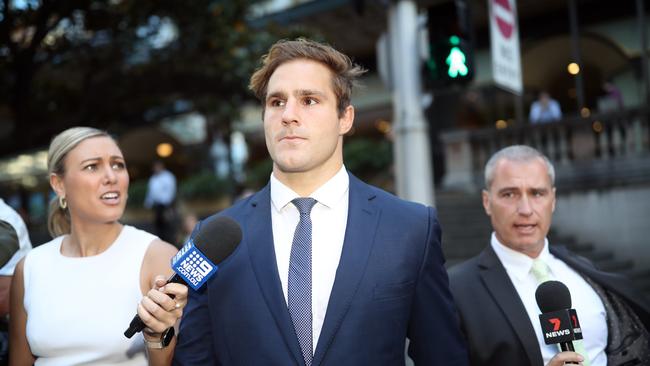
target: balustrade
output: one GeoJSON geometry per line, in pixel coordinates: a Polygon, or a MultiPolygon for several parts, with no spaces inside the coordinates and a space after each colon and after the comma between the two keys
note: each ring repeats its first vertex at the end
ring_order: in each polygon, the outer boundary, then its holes
{"type": "MultiPolygon", "coordinates": [[[[517,126],[509,126],[503,129],[488,128],[476,130],[456,130],[443,132],[441,136],[446,156],[446,173],[442,184],[446,188],[457,188],[474,190],[482,186],[484,165],[493,153],[506,146],[516,144],[525,144],[536,148],[548,156],[563,174],[561,178],[569,182],[576,171],[581,171],[581,181],[585,181],[591,175],[596,176],[600,182],[607,181],[603,176],[630,173],[637,179],[641,178],[650,180],[650,126],[649,109],[639,108],[613,113],[593,114],[587,118],[568,118],[552,123],[517,126]],[[626,170],[620,170],[624,165],[626,170]]],[[[612,177],[619,181],[624,177],[612,177]]]]}

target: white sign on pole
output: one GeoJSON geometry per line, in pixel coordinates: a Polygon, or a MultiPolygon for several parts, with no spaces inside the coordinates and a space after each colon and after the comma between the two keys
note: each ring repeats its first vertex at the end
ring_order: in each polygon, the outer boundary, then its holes
{"type": "Polygon", "coordinates": [[[522,80],[519,41],[519,34],[517,21],[516,0],[487,0],[489,5],[491,42],[492,66],[495,83],[499,86],[504,88],[518,95],[522,94],[522,80]]]}

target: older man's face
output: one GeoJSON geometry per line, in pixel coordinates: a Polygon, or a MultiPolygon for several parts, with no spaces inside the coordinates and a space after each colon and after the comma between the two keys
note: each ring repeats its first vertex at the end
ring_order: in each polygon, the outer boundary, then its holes
{"type": "Polygon", "coordinates": [[[538,256],[544,245],[544,240],[549,230],[555,205],[555,189],[552,185],[546,164],[539,158],[527,162],[513,161],[502,159],[497,162],[494,173],[494,178],[490,187],[482,193],[483,203],[486,212],[490,217],[493,228],[499,241],[506,246],[534,258],[538,256]]]}

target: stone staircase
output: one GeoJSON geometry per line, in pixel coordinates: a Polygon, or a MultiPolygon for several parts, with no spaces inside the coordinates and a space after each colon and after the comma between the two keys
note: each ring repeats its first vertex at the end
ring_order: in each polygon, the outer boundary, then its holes
{"type": "Polygon", "coordinates": [[[489,219],[484,212],[479,194],[468,194],[463,192],[445,191],[436,191],[436,207],[438,211],[438,216],[442,229],[442,246],[447,261],[446,266],[450,267],[467,259],[481,252],[489,242],[490,235],[492,231],[489,219]]]}
{"type": "MultiPolygon", "coordinates": [[[[439,220],[442,227],[442,247],[447,261],[445,265],[449,268],[481,252],[489,243],[490,235],[492,231],[489,219],[482,206],[480,195],[453,191],[436,191],[436,204],[439,220]]],[[[596,249],[592,243],[583,243],[572,237],[558,236],[552,230],[549,235],[550,243],[564,245],[572,251],[591,260],[597,267],[605,271],[619,273],[627,276],[638,290],[650,301],[650,268],[643,268],[635,267],[633,261],[620,259],[616,257],[614,249],[596,249]]]]}
{"type": "Polygon", "coordinates": [[[593,262],[596,267],[604,271],[621,274],[625,276],[632,282],[634,287],[639,290],[644,297],[650,302],[650,268],[642,268],[635,265],[633,260],[617,258],[614,249],[606,249],[606,250],[595,248],[594,244],[578,242],[575,238],[560,236],[552,232],[549,235],[549,241],[564,245],[569,248],[572,252],[587,258],[593,262]]]}

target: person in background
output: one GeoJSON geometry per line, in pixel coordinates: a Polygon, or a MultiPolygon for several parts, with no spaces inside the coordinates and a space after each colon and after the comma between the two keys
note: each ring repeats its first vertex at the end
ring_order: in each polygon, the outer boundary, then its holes
{"type": "Polygon", "coordinates": [[[462,329],[468,341],[471,366],[509,365],[560,366],[567,362],[580,362],[584,365],[598,366],[611,365],[650,365],[650,306],[630,286],[625,278],[598,270],[591,262],[570,252],[565,247],[550,245],[547,237],[556,203],[555,170],[547,157],[531,147],[520,145],[505,148],[494,154],[485,166],[485,188],[482,193],[483,205],[494,230],[488,246],[477,256],[450,269],[450,286],[460,313],[462,329]],[[559,352],[557,345],[545,345],[538,316],[541,312],[537,305],[535,294],[538,285],[547,280],[559,280],[569,288],[573,305],[579,318],[584,338],[581,342],[575,342],[576,352],[559,352]]]}
{"type": "Polygon", "coordinates": [[[562,118],[562,114],[560,106],[558,102],[550,96],[549,92],[543,91],[539,95],[538,100],[532,103],[530,110],[529,119],[531,124],[537,124],[553,122],[560,120],[562,118]]]}
{"type": "Polygon", "coordinates": [[[146,208],[153,208],[154,212],[154,225],[156,233],[161,239],[170,242],[174,242],[175,237],[174,222],[175,211],[174,206],[176,195],[176,177],[167,169],[162,161],[155,161],[152,167],[153,173],[149,180],[147,192],[144,204],[146,208]]]}
{"type": "Polygon", "coordinates": [[[181,226],[181,229],[179,237],[177,241],[177,247],[180,248],[188,242],[195,227],[198,222],[198,218],[194,213],[189,213],[184,216],[181,226]]]}
{"type": "Polygon", "coordinates": [[[32,247],[27,228],[22,218],[15,210],[0,199],[0,365],[6,365],[8,361],[8,349],[9,345],[8,328],[9,303],[11,282],[15,267],[18,261],[23,258],[32,247]]]}
{"type": "Polygon", "coordinates": [[[48,228],[54,239],[33,249],[17,264],[11,288],[10,347],[10,366],[33,365],[154,365],[163,364],[171,358],[174,347],[164,347],[175,342],[174,331],[187,300],[187,286],[165,283],[171,273],[170,260],[177,251],[173,246],[148,233],[119,222],[126,206],[129,178],[124,158],[114,139],[105,132],[90,127],[76,127],[61,132],[51,142],[48,154],[48,168],[51,186],[57,196],[50,204],[48,228]],[[136,311],[146,326],[144,333],[128,339],[123,335],[136,311]]]}
{"type": "MultiPolygon", "coordinates": [[[[417,365],[467,366],[467,356],[450,292],[440,241],[441,232],[434,208],[403,200],[361,181],[348,172],[343,164],[343,136],[352,128],[355,112],[350,100],[353,85],[364,70],[343,54],[327,45],[304,39],[277,42],[263,59],[263,65],[251,76],[251,88],[261,101],[266,145],[273,162],[273,169],[268,186],[219,213],[236,220],[244,230],[238,249],[220,265],[218,275],[209,281],[205,292],[192,292],[181,326],[174,358],[175,365],[276,365],[397,366],[405,364],[405,342],[410,339],[408,352],[417,365]]],[[[214,215],[198,224],[203,225],[218,216],[214,215]]]]}
{"type": "Polygon", "coordinates": [[[602,87],[604,95],[599,100],[599,112],[623,111],[624,105],[623,95],[620,89],[610,80],[606,80],[603,84],[602,87]]]}

